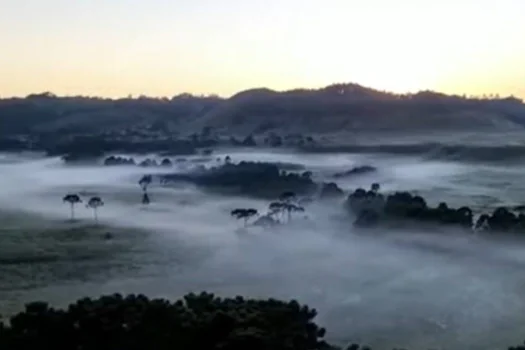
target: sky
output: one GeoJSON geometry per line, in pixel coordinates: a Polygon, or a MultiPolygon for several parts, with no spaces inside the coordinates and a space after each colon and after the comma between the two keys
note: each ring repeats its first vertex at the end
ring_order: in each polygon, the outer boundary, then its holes
{"type": "Polygon", "coordinates": [[[47,91],[62,95],[82,95],[116,97],[132,95],[171,96],[184,92],[228,96],[245,89],[261,87],[282,90],[300,87],[315,88],[335,83],[352,82],[375,88],[397,92],[411,92],[428,89],[467,95],[495,94],[525,97],[525,0],[200,0],[0,0],[0,96],[18,96],[47,91]]]}

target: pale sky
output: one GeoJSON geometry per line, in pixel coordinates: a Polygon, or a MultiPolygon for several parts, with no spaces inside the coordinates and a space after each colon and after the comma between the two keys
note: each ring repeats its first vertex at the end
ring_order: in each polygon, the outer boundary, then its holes
{"type": "Polygon", "coordinates": [[[450,93],[515,95],[525,99],[525,0],[222,0],[0,0],[0,96],[24,96],[30,93],[50,91],[60,95],[91,95],[113,97],[131,95],[172,96],[182,92],[229,95],[248,88],[265,87],[280,90],[301,87],[313,88],[340,82],[354,82],[371,87],[399,92],[433,89],[450,93]]]}

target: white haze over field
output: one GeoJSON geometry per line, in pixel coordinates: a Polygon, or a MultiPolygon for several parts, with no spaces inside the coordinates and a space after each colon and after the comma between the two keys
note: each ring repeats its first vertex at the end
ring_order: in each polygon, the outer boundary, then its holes
{"type": "MultiPolygon", "coordinates": [[[[319,310],[318,322],[329,329],[328,339],[337,342],[355,341],[390,349],[394,346],[417,348],[502,348],[525,340],[525,284],[525,244],[508,240],[489,240],[473,235],[447,233],[397,232],[355,232],[341,205],[313,204],[308,210],[309,221],[298,217],[291,225],[273,232],[253,228],[246,232],[238,231],[241,224],[228,216],[231,209],[250,206],[264,212],[268,202],[251,199],[211,195],[189,186],[160,187],[157,183],[151,186],[152,205],[145,207],[140,204],[141,194],[137,181],[147,170],[136,167],[64,166],[59,159],[0,154],[0,221],[0,314],[17,312],[26,301],[40,298],[62,306],[82,296],[118,292],[145,293],[149,295],[176,298],[187,292],[206,290],[225,295],[239,294],[263,297],[295,298],[319,310]],[[98,213],[104,228],[94,227],[92,211],[79,204],[76,209],[77,223],[69,223],[69,206],[61,200],[68,191],[100,195],[107,203],[98,213]],[[108,241],[101,238],[106,231],[115,237],[108,241]]],[[[524,169],[441,162],[424,162],[415,158],[339,154],[305,155],[278,153],[232,153],[233,160],[257,160],[302,163],[318,178],[326,179],[329,174],[363,164],[378,166],[378,173],[337,181],[346,190],[379,181],[385,191],[404,189],[415,190],[435,203],[441,200],[482,209],[499,203],[518,204],[525,193],[521,178],[524,169]]]]}

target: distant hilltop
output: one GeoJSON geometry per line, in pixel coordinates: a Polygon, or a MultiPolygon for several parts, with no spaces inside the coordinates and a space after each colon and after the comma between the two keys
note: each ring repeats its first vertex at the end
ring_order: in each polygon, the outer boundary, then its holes
{"type": "Polygon", "coordinates": [[[152,98],[143,96],[136,98],[108,99],[82,96],[58,97],[51,93],[35,94],[22,98],[0,99],[0,133],[4,135],[62,131],[66,133],[111,131],[132,127],[164,126],[177,133],[190,132],[208,127],[227,130],[232,133],[247,134],[262,134],[273,131],[327,134],[340,132],[379,131],[395,132],[456,131],[506,131],[523,129],[525,125],[525,104],[519,99],[512,97],[501,98],[493,96],[482,98],[443,94],[431,91],[423,91],[412,94],[396,94],[377,90],[354,84],[336,84],[318,89],[297,89],[279,92],[264,88],[242,91],[229,98],[183,94],[170,98],[152,98]]]}

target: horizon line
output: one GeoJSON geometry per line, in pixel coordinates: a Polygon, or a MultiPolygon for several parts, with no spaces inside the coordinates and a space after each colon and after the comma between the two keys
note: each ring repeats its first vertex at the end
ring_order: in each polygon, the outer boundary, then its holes
{"type": "Polygon", "coordinates": [[[500,93],[483,93],[479,94],[457,93],[447,93],[442,91],[429,89],[419,89],[414,91],[396,92],[383,89],[379,89],[353,82],[348,82],[344,83],[336,83],[315,87],[305,88],[307,87],[298,87],[287,89],[273,89],[266,87],[256,87],[240,90],[228,96],[215,93],[200,93],[184,92],[176,93],[170,96],[166,95],[149,95],[145,93],[137,94],[131,94],[116,96],[88,95],[76,94],[66,94],[60,95],[50,91],[33,92],[25,95],[12,95],[8,96],[0,95],[0,100],[17,99],[26,99],[33,96],[47,96],[51,98],[85,98],[105,100],[146,99],[155,99],[159,100],[168,99],[172,99],[182,96],[205,98],[213,97],[226,100],[245,92],[259,90],[264,90],[276,93],[283,93],[301,90],[312,91],[319,91],[331,87],[340,85],[345,86],[353,86],[375,91],[381,93],[400,96],[407,96],[416,95],[420,93],[428,92],[453,97],[459,97],[469,99],[505,99],[512,98],[524,102],[523,98],[511,94],[505,95],[500,95],[500,93]]]}

